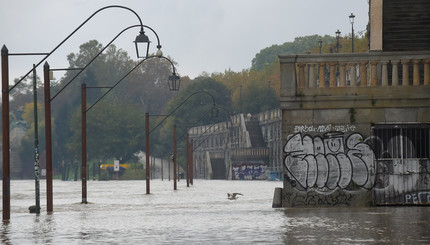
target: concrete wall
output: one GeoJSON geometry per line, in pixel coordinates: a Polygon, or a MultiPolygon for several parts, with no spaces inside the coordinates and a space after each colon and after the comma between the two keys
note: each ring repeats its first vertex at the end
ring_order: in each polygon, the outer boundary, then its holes
{"type": "MultiPolygon", "coordinates": [[[[397,74],[388,79],[387,71],[378,72],[378,64],[382,64],[381,60],[430,59],[430,54],[426,52],[424,57],[417,58],[404,53],[384,53],[336,55],[312,55],[280,56],[281,66],[281,100],[282,118],[283,160],[285,174],[282,195],[282,205],[286,207],[309,206],[367,206],[375,203],[374,193],[380,195],[379,188],[394,193],[403,193],[396,196],[404,204],[406,199],[410,200],[421,191],[427,192],[430,188],[428,184],[422,185],[426,178],[430,179],[429,168],[421,164],[419,159],[412,160],[399,171],[388,176],[377,162],[372,136],[372,127],[376,125],[430,123],[430,84],[428,79],[419,76],[419,67],[414,68],[414,83],[406,82],[409,77],[405,76],[401,86],[392,80],[397,74]],[[306,79],[306,67],[323,67],[314,74],[325,71],[324,66],[315,64],[329,64],[329,66],[344,66],[345,69],[336,75],[330,73],[330,86],[326,86],[328,81],[322,82],[310,76],[306,79]],[[347,69],[356,69],[355,63],[360,63],[357,76],[349,81],[345,78],[347,69]],[[390,187],[376,185],[382,175],[391,178],[390,187]],[[400,177],[407,174],[413,174],[414,177],[407,179],[400,177]],[[393,183],[400,184],[396,188],[393,183]]],[[[430,70],[426,64],[420,63],[424,70],[430,70]]],[[[405,62],[403,69],[410,69],[409,64],[405,62]]],[[[325,78],[324,74],[318,78],[325,78]]]]}

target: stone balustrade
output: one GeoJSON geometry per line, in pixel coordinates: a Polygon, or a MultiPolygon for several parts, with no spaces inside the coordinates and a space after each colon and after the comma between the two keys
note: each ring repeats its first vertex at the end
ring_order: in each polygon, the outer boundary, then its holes
{"type": "MultiPolygon", "coordinates": [[[[304,96],[311,88],[314,96],[316,91],[322,89],[327,91],[327,88],[336,88],[373,87],[426,86],[430,85],[430,51],[424,51],[420,52],[375,52],[359,53],[337,54],[324,54],[316,55],[312,54],[302,55],[291,55],[279,56],[282,68],[281,80],[282,80],[281,96],[304,96]]],[[[356,89],[355,91],[359,93],[361,91],[356,89]]]]}

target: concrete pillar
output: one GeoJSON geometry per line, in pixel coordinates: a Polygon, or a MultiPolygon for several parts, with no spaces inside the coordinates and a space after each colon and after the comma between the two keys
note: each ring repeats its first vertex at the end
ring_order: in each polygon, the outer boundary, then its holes
{"type": "Polygon", "coordinates": [[[274,193],[273,201],[272,204],[272,208],[277,208],[282,207],[282,188],[278,187],[276,187],[274,193]]]}
{"type": "Polygon", "coordinates": [[[285,96],[286,97],[296,96],[296,73],[295,56],[291,56],[293,57],[282,58],[280,59],[281,65],[281,88],[280,93],[281,97],[285,96]]]}

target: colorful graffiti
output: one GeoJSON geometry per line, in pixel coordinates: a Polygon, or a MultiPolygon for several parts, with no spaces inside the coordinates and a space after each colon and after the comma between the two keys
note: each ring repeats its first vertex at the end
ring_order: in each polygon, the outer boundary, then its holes
{"type": "Polygon", "coordinates": [[[246,163],[233,164],[233,179],[236,180],[252,180],[265,179],[267,178],[266,173],[267,164],[261,163],[252,162],[250,163],[248,162],[246,163]]]}
{"type": "Polygon", "coordinates": [[[331,193],[339,189],[372,189],[375,179],[375,171],[374,162],[375,154],[369,144],[365,143],[362,135],[358,133],[352,133],[345,140],[343,132],[334,131],[326,133],[322,136],[317,136],[303,135],[299,133],[294,134],[289,137],[284,147],[284,151],[286,155],[284,159],[284,164],[290,179],[292,186],[300,190],[313,190],[319,193],[331,193]]]}

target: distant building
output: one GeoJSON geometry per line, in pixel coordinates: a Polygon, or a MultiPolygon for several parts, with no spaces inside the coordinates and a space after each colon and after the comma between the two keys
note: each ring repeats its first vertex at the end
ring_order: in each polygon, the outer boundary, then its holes
{"type": "Polygon", "coordinates": [[[193,163],[196,178],[215,179],[250,180],[261,180],[271,178],[282,178],[282,162],[281,121],[281,111],[277,109],[254,115],[247,115],[241,114],[235,115],[221,123],[196,127],[191,128],[188,132],[191,140],[193,140],[193,163]]]}

